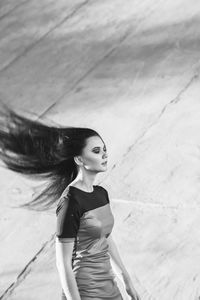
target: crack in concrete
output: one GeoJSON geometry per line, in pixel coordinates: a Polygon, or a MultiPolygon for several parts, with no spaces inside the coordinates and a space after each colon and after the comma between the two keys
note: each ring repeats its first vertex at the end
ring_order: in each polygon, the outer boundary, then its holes
{"type": "Polygon", "coordinates": [[[48,31],[33,43],[27,47],[17,56],[1,69],[0,68],[0,72],[2,72],[9,68],[12,65],[17,61],[24,55],[27,53],[37,45],[52,32],[61,25],[76,14],[83,6],[87,5],[90,0],[87,0],[82,3],[76,6],[72,12],[68,15],[64,17],[64,18],[48,31]]]}
{"type": "Polygon", "coordinates": [[[55,238],[55,232],[50,239],[51,240],[46,241],[43,245],[30,261],[28,262],[24,268],[19,274],[16,279],[3,293],[0,297],[0,300],[6,300],[14,290],[14,289],[20,285],[20,283],[24,281],[27,275],[31,272],[32,268],[32,266],[37,259],[39,255],[53,243],[55,238]]]}
{"type": "MultiPolygon", "coordinates": [[[[125,32],[125,33],[120,36],[118,41],[115,45],[115,46],[110,49],[104,56],[100,58],[100,60],[95,63],[86,73],[81,76],[73,86],[73,87],[68,90],[67,92],[65,91],[55,102],[42,112],[43,113],[38,116],[38,119],[42,118],[45,115],[63,99],[64,97],[77,88],[77,85],[81,82],[94,70],[107,58],[120,47],[120,46],[132,32],[133,27],[131,25],[125,32]]],[[[140,21],[140,22],[136,29],[136,31],[138,30],[140,26],[142,21],[146,20],[147,17],[155,10],[156,6],[150,10],[148,14],[144,16],[145,17],[138,21],[140,21]]]]}
{"type": "Polygon", "coordinates": [[[23,2],[18,4],[8,11],[6,12],[8,13],[6,13],[1,16],[0,17],[0,21],[6,17],[16,9],[21,6],[25,4],[26,2],[27,4],[27,0],[23,1],[23,2]]]}
{"type": "MultiPolygon", "coordinates": [[[[186,85],[178,94],[178,95],[169,102],[164,106],[159,114],[155,120],[145,129],[143,133],[139,136],[138,137],[133,144],[128,147],[127,151],[123,154],[122,158],[119,163],[121,164],[129,153],[142,139],[149,131],[152,127],[156,125],[159,121],[169,106],[176,104],[181,100],[181,97],[190,87],[199,77],[199,72],[200,71],[196,72],[195,73],[186,85]]],[[[115,163],[112,167],[109,173],[105,178],[107,178],[113,170],[114,169],[119,165],[115,163]]]]}
{"type": "Polygon", "coordinates": [[[113,201],[111,202],[116,203],[120,203],[128,204],[134,206],[142,207],[142,209],[145,208],[156,208],[161,209],[159,208],[166,209],[177,210],[184,209],[188,210],[189,209],[200,209],[200,204],[184,204],[172,205],[168,205],[160,203],[153,202],[147,201],[149,202],[137,201],[132,202],[131,200],[123,199],[115,199],[115,198],[111,200],[113,201]]]}
{"type": "Polygon", "coordinates": [[[77,85],[80,83],[93,71],[107,58],[115,51],[116,51],[121,44],[129,35],[131,31],[130,27],[120,38],[117,44],[112,48],[98,61],[85,73],[79,78],[76,82],[67,92],[65,91],[53,104],[43,111],[43,113],[39,115],[38,119],[42,118],[44,116],[50,111],[51,111],[53,107],[54,107],[68,94],[77,88],[77,85]]]}

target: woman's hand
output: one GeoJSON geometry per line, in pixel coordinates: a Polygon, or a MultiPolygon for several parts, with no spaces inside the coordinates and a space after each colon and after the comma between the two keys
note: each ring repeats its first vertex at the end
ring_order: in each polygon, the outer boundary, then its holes
{"type": "Polygon", "coordinates": [[[128,294],[131,298],[131,300],[141,300],[140,296],[138,294],[133,285],[130,277],[128,276],[130,275],[124,275],[123,278],[125,284],[125,288],[128,294]]]}

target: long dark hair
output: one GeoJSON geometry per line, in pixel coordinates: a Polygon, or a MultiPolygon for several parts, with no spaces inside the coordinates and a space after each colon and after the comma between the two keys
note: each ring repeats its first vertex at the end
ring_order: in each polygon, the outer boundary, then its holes
{"type": "Polygon", "coordinates": [[[41,121],[32,119],[16,112],[4,105],[0,111],[0,158],[6,167],[13,171],[29,176],[36,179],[43,179],[47,180],[47,184],[40,191],[31,201],[20,206],[32,208],[33,209],[45,209],[51,207],[61,195],[70,182],[74,180],[78,173],[78,169],[73,157],[81,154],[83,149],[86,144],[86,139],[92,136],[100,136],[97,132],[91,128],[73,127],[63,127],[58,125],[54,126],[46,124],[41,121]]]}

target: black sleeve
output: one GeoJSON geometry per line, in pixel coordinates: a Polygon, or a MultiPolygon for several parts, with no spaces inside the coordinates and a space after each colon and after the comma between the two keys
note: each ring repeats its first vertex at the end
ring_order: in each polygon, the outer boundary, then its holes
{"type": "Polygon", "coordinates": [[[110,203],[109,196],[108,192],[107,191],[104,187],[100,186],[103,190],[104,191],[107,203],[110,203]]]}
{"type": "Polygon", "coordinates": [[[56,236],[59,238],[74,238],[77,236],[78,228],[79,230],[80,220],[81,214],[79,205],[77,201],[73,198],[66,196],[60,199],[60,200],[56,210],[57,220],[56,236]]]}

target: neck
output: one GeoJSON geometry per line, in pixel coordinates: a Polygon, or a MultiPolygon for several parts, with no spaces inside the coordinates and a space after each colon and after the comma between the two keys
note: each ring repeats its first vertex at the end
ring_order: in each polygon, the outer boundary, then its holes
{"type": "Polygon", "coordinates": [[[82,187],[88,190],[93,190],[93,185],[95,180],[96,174],[96,173],[89,172],[86,170],[84,170],[80,169],[78,173],[76,178],[74,179],[73,183],[77,183],[82,187]]]}

